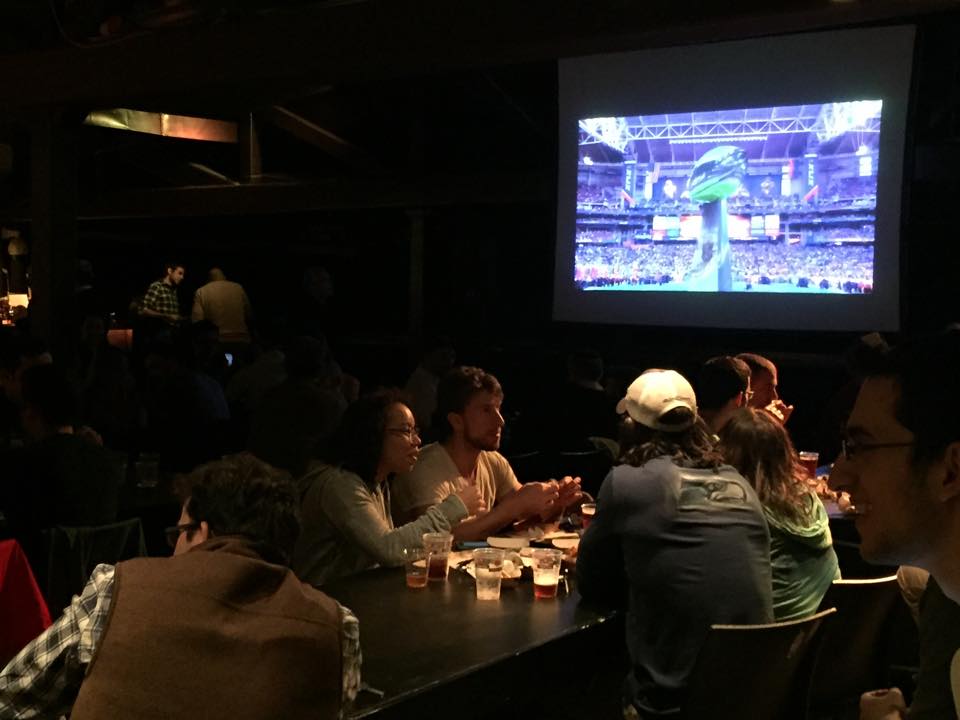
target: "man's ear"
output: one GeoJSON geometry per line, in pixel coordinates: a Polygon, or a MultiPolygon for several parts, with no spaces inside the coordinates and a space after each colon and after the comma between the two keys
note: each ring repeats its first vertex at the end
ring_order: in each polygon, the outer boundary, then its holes
{"type": "Polygon", "coordinates": [[[943,458],[944,472],[942,480],[937,489],[941,500],[945,501],[960,497],[960,441],[956,441],[949,444],[944,452],[943,458]]]}
{"type": "Polygon", "coordinates": [[[210,539],[211,535],[209,527],[207,521],[201,521],[197,530],[197,536],[200,542],[204,542],[210,539]]]}
{"type": "Polygon", "coordinates": [[[458,413],[454,412],[449,412],[446,417],[448,422],[451,427],[456,432],[462,432],[463,428],[463,420],[462,416],[458,413]]]}

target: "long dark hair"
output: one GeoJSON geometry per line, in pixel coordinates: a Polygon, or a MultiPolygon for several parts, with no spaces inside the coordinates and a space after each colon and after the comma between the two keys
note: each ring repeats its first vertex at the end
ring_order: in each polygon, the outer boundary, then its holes
{"type": "Polygon", "coordinates": [[[777,514],[799,523],[809,521],[813,509],[808,498],[811,490],[806,480],[805,470],[800,464],[792,442],[782,425],[762,411],[744,408],[735,412],[720,431],[720,450],[728,462],[735,467],[754,488],[762,504],[768,507],[777,514]]]}
{"type": "Polygon", "coordinates": [[[395,389],[385,389],[376,391],[361,398],[347,408],[332,442],[328,460],[359,476],[369,488],[374,489],[376,484],[375,476],[382,452],[385,433],[387,412],[392,405],[405,402],[402,393],[395,389]]]}
{"type": "MultiPolygon", "coordinates": [[[[620,432],[620,440],[621,452],[618,462],[638,467],[655,458],[667,456],[678,466],[689,468],[703,468],[714,469],[723,464],[723,458],[715,448],[710,431],[701,418],[697,417],[691,426],[678,432],[668,432],[649,428],[635,421],[628,415],[621,421],[620,432]]],[[[668,412],[660,419],[665,423],[673,425],[683,425],[689,422],[691,411],[687,408],[679,407],[668,412]]]]}

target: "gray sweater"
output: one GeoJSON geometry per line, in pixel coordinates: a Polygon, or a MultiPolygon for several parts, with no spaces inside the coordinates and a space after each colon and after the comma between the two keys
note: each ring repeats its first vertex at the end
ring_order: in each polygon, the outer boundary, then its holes
{"type": "Polygon", "coordinates": [[[421,546],[423,533],[448,531],[467,515],[467,510],[458,496],[452,495],[430,509],[421,517],[398,528],[394,527],[391,515],[389,485],[385,483],[372,490],[354,473],[327,464],[314,464],[299,481],[301,500],[301,532],[294,551],[292,567],[301,580],[316,586],[380,565],[393,566],[402,564],[402,548],[421,546]]]}

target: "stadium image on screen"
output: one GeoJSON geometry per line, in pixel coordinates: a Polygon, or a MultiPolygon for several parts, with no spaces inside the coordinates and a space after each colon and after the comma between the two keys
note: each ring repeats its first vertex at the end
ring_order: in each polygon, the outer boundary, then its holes
{"type": "Polygon", "coordinates": [[[837,294],[864,294],[873,292],[875,223],[882,102],[878,99],[789,106],[764,107],[622,117],[580,118],[579,124],[574,281],[581,291],[667,291],[837,294]]]}

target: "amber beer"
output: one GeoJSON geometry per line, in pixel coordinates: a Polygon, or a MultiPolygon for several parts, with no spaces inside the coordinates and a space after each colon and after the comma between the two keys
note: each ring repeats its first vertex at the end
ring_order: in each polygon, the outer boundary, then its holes
{"type": "Polygon", "coordinates": [[[596,505],[592,503],[584,503],[581,507],[582,528],[586,530],[589,526],[596,512],[596,505]]]}
{"type": "Polygon", "coordinates": [[[799,461],[806,471],[807,474],[810,479],[815,480],[819,457],[818,452],[801,451],[799,454],[799,461]]]}
{"type": "Polygon", "coordinates": [[[427,573],[418,573],[416,574],[408,572],[406,576],[406,583],[409,588],[421,588],[427,585],[427,573]]]}
{"type": "Polygon", "coordinates": [[[429,557],[428,565],[427,578],[431,581],[441,581],[446,580],[448,572],[448,553],[437,554],[431,553],[429,557]]]}
{"type": "Polygon", "coordinates": [[[551,582],[544,582],[549,579],[541,575],[534,583],[534,591],[535,599],[546,599],[555,598],[557,595],[559,576],[551,582]]]}

